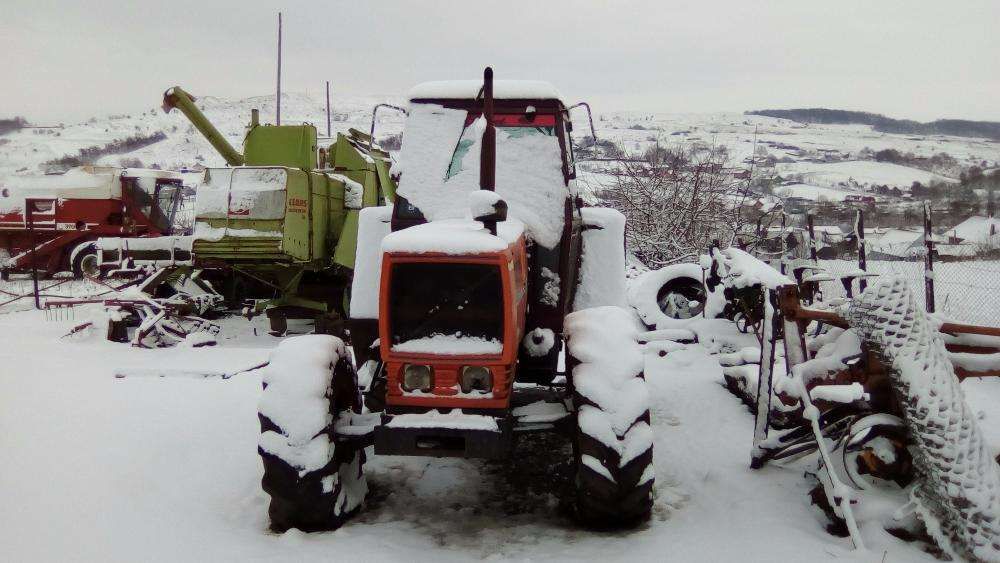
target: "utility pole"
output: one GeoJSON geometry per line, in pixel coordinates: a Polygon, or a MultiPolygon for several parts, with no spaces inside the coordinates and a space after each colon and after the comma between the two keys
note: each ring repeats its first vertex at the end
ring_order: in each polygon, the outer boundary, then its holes
{"type": "MultiPolygon", "coordinates": [[[[867,269],[866,246],[864,228],[864,217],[862,209],[858,209],[857,212],[855,232],[857,247],[858,261],[859,269],[866,273],[867,269]]],[[[864,292],[867,287],[867,282],[865,277],[861,277],[859,281],[859,291],[864,292]]]]}
{"type": "Polygon", "coordinates": [[[330,82],[326,80],[326,106],[327,128],[327,137],[330,138],[331,136],[331,117],[330,94],[330,82]]]}
{"type": "Polygon", "coordinates": [[[276,114],[276,125],[280,125],[281,121],[281,62],[282,40],[282,13],[278,12],[278,31],[277,54],[277,79],[276,114]]]}

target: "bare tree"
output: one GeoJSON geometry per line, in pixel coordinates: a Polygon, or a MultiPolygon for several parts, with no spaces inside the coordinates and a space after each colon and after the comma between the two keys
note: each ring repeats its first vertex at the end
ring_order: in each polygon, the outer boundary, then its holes
{"type": "Polygon", "coordinates": [[[736,179],[735,169],[728,167],[728,154],[722,146],[665,149],[661,147],[647,152],[644,159],[622,159],[617,165],[614,182],[597,191],[596,195],[602,204],[620,210],[627,219],[626,243],[630,251],[650,268],[698,258],[716,238],[724,245],[754,245],[759,237],[758,211],[755,218],[749,205],[751,179],[736,179]]]}

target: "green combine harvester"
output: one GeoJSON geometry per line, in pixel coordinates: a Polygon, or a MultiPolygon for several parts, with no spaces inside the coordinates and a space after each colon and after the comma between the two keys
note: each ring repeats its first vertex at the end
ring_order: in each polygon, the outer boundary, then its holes
{"type": "Polygon", "coordinates": [[[329,147],[319,147],[316,129],[313,125],[260,125],[257,109],[253,110],[241,154],[228,142],[195,104],[195,99],[177,86],[164,92],[163,110],[179,109],[225,159],[229,168],[208,168],[196,194],[194,235],[179,243],[190,248],[192,266],[221,273],[222,290],[230,300],[239,302],[264,290],[271,298],[257,300],[245,310],[248,314],[267,313],[273,334],[285,333],[288,318],[315,319],[317,332],[340,333],[347,312],[356,251],[359,209],[382,205],[395,200],[395,186],[389,174],[390,156],[379,148],[367,134],[351,129],[347,135],[340,133],[329,147]]]}

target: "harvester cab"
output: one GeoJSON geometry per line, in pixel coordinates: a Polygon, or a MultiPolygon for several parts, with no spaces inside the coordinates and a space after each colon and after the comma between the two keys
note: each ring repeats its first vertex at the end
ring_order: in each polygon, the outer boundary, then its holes
{"type": "Polygon", "coordinates": [[[358,373],[340,339],[286,339],[272,356],[260,405],[263,487],[271,496],[271,528],[334,529],[360,508],[364,495],[364,448],[372,444],[376,455],[501,458],[512,456],[517,438],[531,432],[564,432],[567,446],[552,453],[572,456],[575,473],[569,483],[577,516],[586,523],[624,525],[648,518],[652,504],[652,441],[637,318],[625,308],[624,216],[615,210],[584,207],[574,188],[569,110],[549,83],[494,81],[488,68],[482,81],[427,83],[412,90],[399,161],[400,183],[396,206],[362,210],[349,326],[358,373]],[[323,401],[294,401],[305,388],[323,401]],[[304,408],[317,424],[299,428],[304,408]],[[300,358],[316,358],[307,370],[300,358]],[[564,346],[566,371],[559,367],[564,346]]]}

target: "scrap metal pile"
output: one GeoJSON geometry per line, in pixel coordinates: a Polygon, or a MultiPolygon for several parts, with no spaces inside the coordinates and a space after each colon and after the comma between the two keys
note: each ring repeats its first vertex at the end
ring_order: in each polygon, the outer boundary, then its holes
{"type": "MultiPolygon", "coordinates": [[[[905,539],[919,539],[938,552],[965,560],[1000,560],[1000,466],[992,456],[959,385],[960,377],[999,375],[1000,329],[943,323],[919,309],[904,279],[890,278],[874,283],[857,298],[826,305],[805,306],[799,283],[762,283],[759,275],[752,283],[739,283],[735,289],[745,292],[748,286],[760,295],[764,315],[757,329],[761,346],[718,356],[729,388],[749,405],[756,415],[751,467],[806,460],[817,483],[810,497],[830,517],[829,531],[850,537],[857,548],[865,547],[855,511],[859,505],[888,497],[897,510],[887,520],[886,530],[905,539]],[[968,344],[970,334],[977,334],[975,347],[968,344]]],[[[712,272],[726,272],[720,278],[727,286],[770,267],[748,256],[722,251],[713,256],[712,272]]],[[[738,293],[727,292],[731,302],[738,293]]]]}
{"type": "Polygon", "coordinates": [[[60,318],[70,315],[75,308],[82,305],[99,304],[103,306],[103,315],[75,326],[68,334],[74,334],[91,329],[102,331],[110,341],[131,343],[132,346],[150,348],[165,347],[180,344],[195,347],[214,345],[221,326],[205,318],[221,312],[224,299],[209,284],[199,278],[197,270],[159,269],[134,287],[115,292],[107,297],[51,300],[45,303],[46,316],[60,318]]]}

